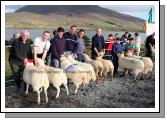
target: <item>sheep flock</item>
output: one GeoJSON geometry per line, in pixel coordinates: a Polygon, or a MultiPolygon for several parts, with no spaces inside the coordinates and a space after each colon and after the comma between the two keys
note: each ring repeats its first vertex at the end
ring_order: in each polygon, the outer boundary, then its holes
{"type": "MultiPolygon", "coordinates": [[[[79,62],[75,60],[72,56],[68,54],[65,54],[61,56],[60,61],[61,65],[60,68],[54,68],[50,66],[45,65],[43,61],[40,59],[38,59],[38,66],[35,66],[32,64],[27,63],[23,72],[23,79],[27,86],[25,94],[28,94],[29,85],[32,85],[33,91],[36,91],[38,96],[37,103],[39,104],[41,103],[40,96],[41,91],[44,89],[45,98],[45,102],[48,103],[48,98],[47,91],[51,84],[55,87],[57,91],[55,91],[55,98],[56,100],[59,96],[61,89],[61,85],[65,86],[67,98],[69,94],[77,94],[79,88],[85,89],[90,86],[89,85],[91,81],[95,84],[100,84],[98,83],[103,82],[101,78],[105,79],[110,78],[114,81],[114,74],[113,76],[114,66],[110,59],[109,61],[98,56],[96,60],[92,60],[87,54],[84,54],[84,61],[86,62],[79,62]],[[74,84],[75,88],[75,92],[74,90],[73,93],[69,93],[68,87],[69,83],[74,84]]],[[[132,75],[134,80],[137,80],[137,78],[141,78],[141,76],[149,77],[151,74],[153,67],[153,63],[149,58],[145,57],[142,58],[140,57],[130,55],[128,56],[124,56],[124,53],[120,53],[119,55],[118,53],[118,62],[119,64],[118,73],[122,73],[123,71],[123,75],[125,74],[126,70],[130,71],[132,75]]]]}

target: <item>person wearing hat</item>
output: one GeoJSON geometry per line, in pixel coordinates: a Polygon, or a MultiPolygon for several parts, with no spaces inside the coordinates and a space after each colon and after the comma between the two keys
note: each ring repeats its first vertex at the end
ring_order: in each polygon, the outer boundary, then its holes
{"type": "Polygon", "coordinates": [[[117,38],[115,43],[113,43],[112,48],[111,55],[112,53],[112,60],[114,67],[114,74],[118,73],[117,72],[118,66],[118,58],[117,54],[122,51],[122,47],[120,43],[120,38],[119,37],[117,38]]]}
{"type": "Polygon", "coordinates": [[[123,49],[126,53],[129,49],[133,54],[134,55],[140,56],[139,55],[139,50],[138,46],[134,43],[134,38],[130,38],[129,41],[129,43],[125,45],[124,49],[123,49]]]}
{"type": "Polygon", "coordinates": [[[140,34],[136,32],[134,35],[135,36],[134,39],[135,42],[138,47],[140,53],[141,42],[141,39],[139,35],[140,34]]]}

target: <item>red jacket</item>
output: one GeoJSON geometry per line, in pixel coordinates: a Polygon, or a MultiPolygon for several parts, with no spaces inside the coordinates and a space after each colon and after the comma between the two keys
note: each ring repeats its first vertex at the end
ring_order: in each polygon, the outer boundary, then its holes
{"type": "Polygon", "coordinates": [[[105,49],[111,49],[106,51],[108,51],[112,50],[112,46],[114,42],[115,43],[116,42],[114,38],[113,39],[107,40],[105,44],[105,49]]]}

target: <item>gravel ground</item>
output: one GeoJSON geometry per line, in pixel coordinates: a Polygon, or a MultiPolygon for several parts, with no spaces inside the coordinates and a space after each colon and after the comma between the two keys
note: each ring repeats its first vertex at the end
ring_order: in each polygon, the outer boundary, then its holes
{"type": "Polygon", "coordinates": [[[55,100],[56,90],[52,85],[48,90],[48,95],[49,101],[46,105],[45,101],[45,97],[43,92],[41,92],[41,105],[37,105],[37,96],[36,92],[28,91],[30,92],[26,95],[23,93],[16,94],[15,89],[15,87],[11,88],[6,88],[5,104],[7,108],[154,108],[155,106],[155,77],[154,70],[152,76],[150,79],[140,80],[133,80],[130,75],[126,75],[123,77],[118,77],[120,76],[116,75],[113,81],[109,78],[104,78],[100,80],[104,81],[98,84],[91,82],[89,86],[88,85],[86,89],[82,90],[82,86],[76,95],[74,95],[74,89],[75,89],[73,84],[69,84],[69,89],[70,95],[68,96],[66,95],[66,91],[64,87],[63,86],[61,87],[60,96],[57,100],[56,98],[55,100]]]}

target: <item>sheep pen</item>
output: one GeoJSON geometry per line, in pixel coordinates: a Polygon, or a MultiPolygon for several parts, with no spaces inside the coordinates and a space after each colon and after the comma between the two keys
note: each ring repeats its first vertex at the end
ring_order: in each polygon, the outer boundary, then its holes
{"type": "MultiPolygon", "coordinates": [[[[13,87],[6,88],[5,93],[5,104],[6,108],[154,108],[155,106],[155,72],[153,67],[153,73],[150,79],[140,80],[133,80],[131,76],[129,75],[124,76],[126,77],[119,77],[119,75],[115,75],[114,81],[110,81],[111,78],[105,78],[108,80],[101,80],[105,82],[103,82],[98,84],[90,84],[87,89],[83,90],[79,90],[77,94],[75,96],[74,94],[66,95],[66,90],[62,85],[61,90],[62,90],[61,95],[58,99],[55,100],[55,88],[51,85],[48,89],[48,97],[49,101],[46,105],[45,101],[45,97],[44,93],[41,93],[41,103],[42,104],[38,105],[34,102],[36,100],[37,96],[37,94],[31,91],[31,89],[30,88],[29,95],[25,95],[25,93],[16,94],[15,90],[15,86],[13,87]]],[[[69,93],[73,93],[75,89],[74,84],[70,84],[68,85],[69,89],[69,93]]]]}

